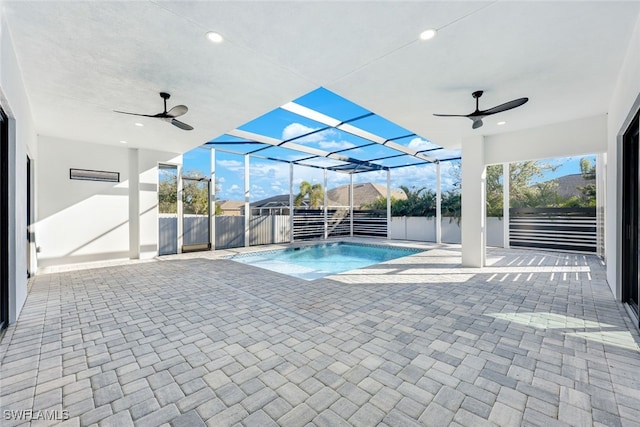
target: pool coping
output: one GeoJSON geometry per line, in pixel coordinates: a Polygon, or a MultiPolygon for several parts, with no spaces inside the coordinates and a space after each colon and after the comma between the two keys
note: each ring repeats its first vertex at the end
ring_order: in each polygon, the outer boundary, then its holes
{"type": "Polygon", "coordinates": [[[141,263],[163,262],[182,259],[204,258],[214,260],[222,260],[232,255],[248,253],[254,253],[273,250],[309,246],[325,243],[343,242],[348,243],[371,244],[381,246],[404,247],[416,249],[429,250],[437,248],[460,248],[460,244],[425,242],[405,240],[397,240],[373,237],[357,237],[344,236],[325,239],[309,240],[254,246],[191,252],[158,256],[142,259],[116,259],[104,261],[95,261],[72,264],[57,265],[39,268],[35,275],[53,274],[64,272],[100,268],[111,267],[141,263]]]}
{"type": "MultiPolygon", "coordinates": [[[[342,274],[364,269],[398,259],[407,257],[423,253],[430,249],[423,247],[416,247],[415,245],[401,244],[373,243],[370,241],[356,241],[337,238],[332,240],[327,239],[311,241],[306,244],[287,244],[284,248],[275,247],[271,247],[267,249],[254,251],[245,251],[231,255],[226,255],[223,259],[241,263],[247,265],[307,281],[313,281],[331,277],[342,274]],[[288,273],[264,266],[245,262],[240,259],[247,258],[258,255],[265,255],[297,250],[295,249],[320,246],[332,244],[340,244],[374,248],[393,249],[400,251],[406,251],[407,253],[386,261],[381,261],[351,269],[335,272],[329,272],[325,275],[320,272],[316,274],[322,274],[317,277],[307,278],[299,274],[288,273]]],[[[295,263],[289,263],[285,262],[285,264],[297,267],[305,267],[295,263]]],[[[315,274],[315,270],[305,274],[315,274]]]]}

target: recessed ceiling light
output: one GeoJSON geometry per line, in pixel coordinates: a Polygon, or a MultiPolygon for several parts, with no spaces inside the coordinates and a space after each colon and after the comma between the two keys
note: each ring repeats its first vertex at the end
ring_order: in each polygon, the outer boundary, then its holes
{"type": "Polygon", "coordinates": [[[420,39],[423,40],[428,40],[432,39],[436,36],[437,32],[437,30],[433,29],[427,29],[420,34],[420,39]]]}
{"type": "Polygon", "coordinates": [[[142,127],[144,126],[144,124],[137,122],[136,121],[135,126],[142,127]]]}
{"type": "Polygon", "coordinates": [[[211,31],[209,32],[207,32],[206,35],[209,40],[214,43],[220,43],[224,40],[222,36],[219,33],[211,31]]]}
{"type": "Polygon", "coordinates": [[[506,121],[501,121],[496,123],[498,124],[496,125],[501,126],[506,124],[506,121]]]}
{"type": "Polygon", "coordinates": [[[121,140],[120,143],[125,144],[128,142],[124,140],[121,140]]]}

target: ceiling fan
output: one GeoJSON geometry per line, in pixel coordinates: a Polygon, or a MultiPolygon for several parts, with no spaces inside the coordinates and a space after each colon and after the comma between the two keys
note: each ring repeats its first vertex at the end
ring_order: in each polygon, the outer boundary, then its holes
{"type": "Polygon", "coordinates": [[[175,106],[168,111],[167,110],[167,101],[170,97],[170,94],[165,92],[160,92],[160,96],[164,101],[164,111],[160,113],[153,115],[141,114],[114,110],[114,112],[131,115],[141,116],[145,117],[158,118],[170,123],[175,126],[181,129],[186,130],[193,130],[193,127],[187,124],[176,119],[176,117],[182,116],[188,112],[188,107],[184,105],[179,105],[175,106]]]}
{"type": "Polygon", "coordinates": [[[472,93],[473,98],[476,99],[476,108],[474,112],[466,115],[444,114],[434,114],[434,116],[445,117],[467,117],[473,121],[472,128],[477,129],[483,125],[482,119],[487,116],[509,110],[520,106],[524,104],[528,101],[528,97],[519,98],[494,107],[486,110],[479,110],[479,99],[483,94],[483,90],[479,90],[472,93]]]}

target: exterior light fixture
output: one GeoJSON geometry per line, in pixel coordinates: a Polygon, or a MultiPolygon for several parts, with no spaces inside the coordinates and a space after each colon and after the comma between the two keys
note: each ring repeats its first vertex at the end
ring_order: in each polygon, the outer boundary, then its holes
{"type": "Polygon", "coordinates": [[[423,40],[428,40],[432,39],[436,36],[437,32],[437,30],[433,29],[427,29],[420,34],[420,39],[423,40]]]}
{"type": "Polygon", "coordinates": [[[506,121],[501,121],[496,123],[498,124],[496,125],[501,126],[506,124],[506,121]]]}
{"type": "Polygon", "coordinates": [[[125,140],[121,140],[120,143],[125,144],[128,142],[125,140]]]}
{"type": "Polygon", "coordinates": [[[220,34],[216,32],[211,31],[206,33],[206,37],[213,43],[220,43],[225,39],[220,34]]]}
{"type": "Polygon", "coordinates": [[[144,126],[144,124],[137,122],[136,121],[135,126],[142,127],[144,126]]]}

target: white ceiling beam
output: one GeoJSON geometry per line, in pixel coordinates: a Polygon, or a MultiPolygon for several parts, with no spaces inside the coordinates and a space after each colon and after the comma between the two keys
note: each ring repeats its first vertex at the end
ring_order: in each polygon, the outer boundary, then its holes
{"type": "Polygon", "coordinates": [[[359,165],[364,166],[373,170],[380,170],[384,169],[384,166],[337,154],[291,142],[285,142],[281,140],[263,135],[258,134],[238,129],[234,129],[226,134],[270,145],[272,146],[284,148],[320,157],[328,158],[339,161],[359,165]]]}
{"type": "Polygon", "coordinates": [[[395,150],[432,163],[439,163],[438,159],[421,153],[417,150],[413,150],[407,147],[374,134],[347,123],[343,123],[339,120],[313,110],[293,102],[289,102],[280,108],[306,118],[335,128],[369,141],[391,148],[395,150]]]}

